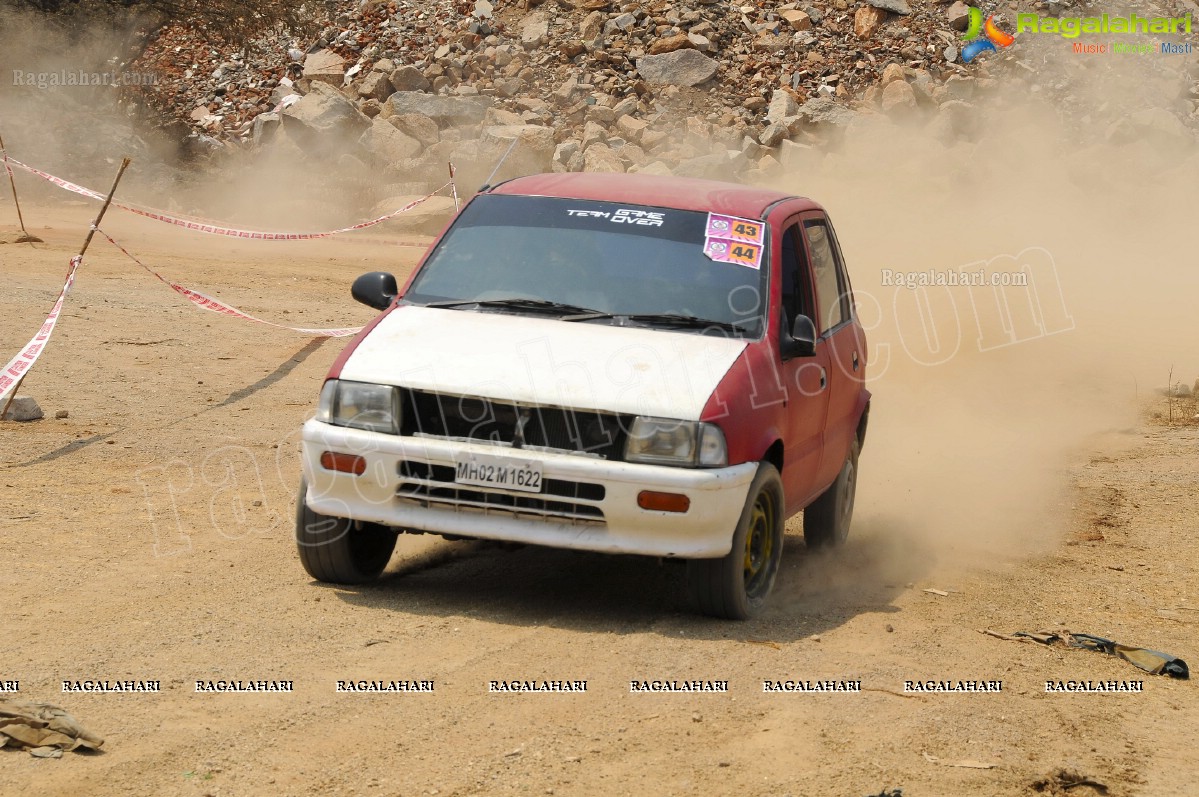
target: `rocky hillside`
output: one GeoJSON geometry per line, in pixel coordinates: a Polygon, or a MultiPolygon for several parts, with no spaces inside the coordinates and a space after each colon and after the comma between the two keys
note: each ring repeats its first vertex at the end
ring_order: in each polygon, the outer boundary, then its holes
{"type": "MultiPolygon", "coordinates": [[[[961,64],[959,31],[967,26],[966,4],[915,0],[802,0],[778,4],[765,0],[652,0],[624,3],[602,0],[369,0],[345,3],[314,41],[297,41],[278,34],[263,35],[242,50],[220,45],[182,26],[165,29],[145,51],[136,67],[163,76],[146,98],[191,125],[193,145],[208,153],[265,148],[290,158],[335,158],[345,172],[378,175],[411,193],[444,182],[447,160],[459,165],[466,186],[474,188],[506,152],[505,175],[536,170],[646,171],[750,179],[770,174],[795,149],[823,145],[858,114],[877,113],[928,126],[929,136],[970,136],[974,104],[999,83],[1058,97],[1104,135],[1190,137],[1195,121],[1199,59],[1158,58],[1153,66],[1173,88],[1146,100],[1147,109],[1094,107],[1072,93],[1070,70],[1116,69],[1068,53],[1069,41],[1056,36],[1021,36],[1016,45],[961,64]]],[[[1043,15],[1086,15],[1083,0],[1018,4],[1043,15]]],[[[1179,15],[1195,5],[1187,0],[1165,0],[1139,12],[1179,15]]],[[[1018,3],[985,4],[1011,30],[1018,3]]]]}

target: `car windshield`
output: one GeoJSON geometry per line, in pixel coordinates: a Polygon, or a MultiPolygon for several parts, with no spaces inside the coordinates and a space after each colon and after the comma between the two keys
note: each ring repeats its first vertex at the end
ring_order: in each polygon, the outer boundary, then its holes
{"type": "Polygon", "coordinates": [[[762,247],[711,246],[706,239],[711,214],[632,204],[526,196],[480,195],[467,206],[427,260],[403,299],[409,303],[511,312],[550,313],[579,323],[633,323],[703,331],[710,320],[712,330],[756,337],[760,335],[766,268],[762,268],[762,247]],[[733,261],[732,251],[751,254],[743,263],[733,261]]]}

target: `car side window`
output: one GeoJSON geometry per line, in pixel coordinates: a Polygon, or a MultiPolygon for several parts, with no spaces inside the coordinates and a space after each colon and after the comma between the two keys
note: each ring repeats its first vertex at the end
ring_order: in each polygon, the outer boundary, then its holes
{"type": "Polygon", "coordinates": [[[827,223],[822,220],[809,220],[804,222],[804,230],[812,263],[818,305],[820,310],[820,329],[821,335],[849,318],[847,285],[843,285],[839,273],[837,258],[834,253],[832,236],[827,223]]]}
{"type": "Polygon", "coordinates": [[[792,224],[785,230],[781,245],[781,283],[782,307],[785,313],[786,329],[790,330],[797,316],[803,314],[812,315],[806,299],[807,281],[805,277],[805,254],[802,245],[799,224],[792,224]]]}

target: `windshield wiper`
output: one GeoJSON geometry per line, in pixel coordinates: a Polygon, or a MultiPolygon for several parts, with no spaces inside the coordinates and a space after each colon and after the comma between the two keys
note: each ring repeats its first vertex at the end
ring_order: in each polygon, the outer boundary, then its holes
{"type": "Polygon", "coordinates": [[[746,325],[697,317],[691,315],[672,313],[644,314],[627,314],[595,312],[564,317],[562,321],[585,321],[606,319],[625,320],[645,324],[658,324],[697,329],[714,328],[724,331],[747,334],[752,330],[746,325]]]}
{"type": "Polygon", "coordinates": [[[509,298],[489,299],[456,300],[432,302],[423,306],[434,308],[451,308],[469,306],[481,308],[500,308],[520,310],[546,311],[565,314],[595,314],[599,311],[575,305],[539,299],[515,297],[509,298]]]}

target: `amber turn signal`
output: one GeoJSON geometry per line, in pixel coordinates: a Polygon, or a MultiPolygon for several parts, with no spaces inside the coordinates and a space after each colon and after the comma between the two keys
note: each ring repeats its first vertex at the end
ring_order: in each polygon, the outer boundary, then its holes
{"type": "Polygon", "coordinates": [[[638,496],[638,506],[643,509],[681,513],[687,512],[690,505],[690,499],[687,495],[652,491],[641,491],[638,496]]]}
{"type": "Polygon", "coordinates": [[[324,469],[359,475],[365,472],[366,462],[362,456],[336,452],[326,451],[321,454],[320,463],[324,469]]]}

